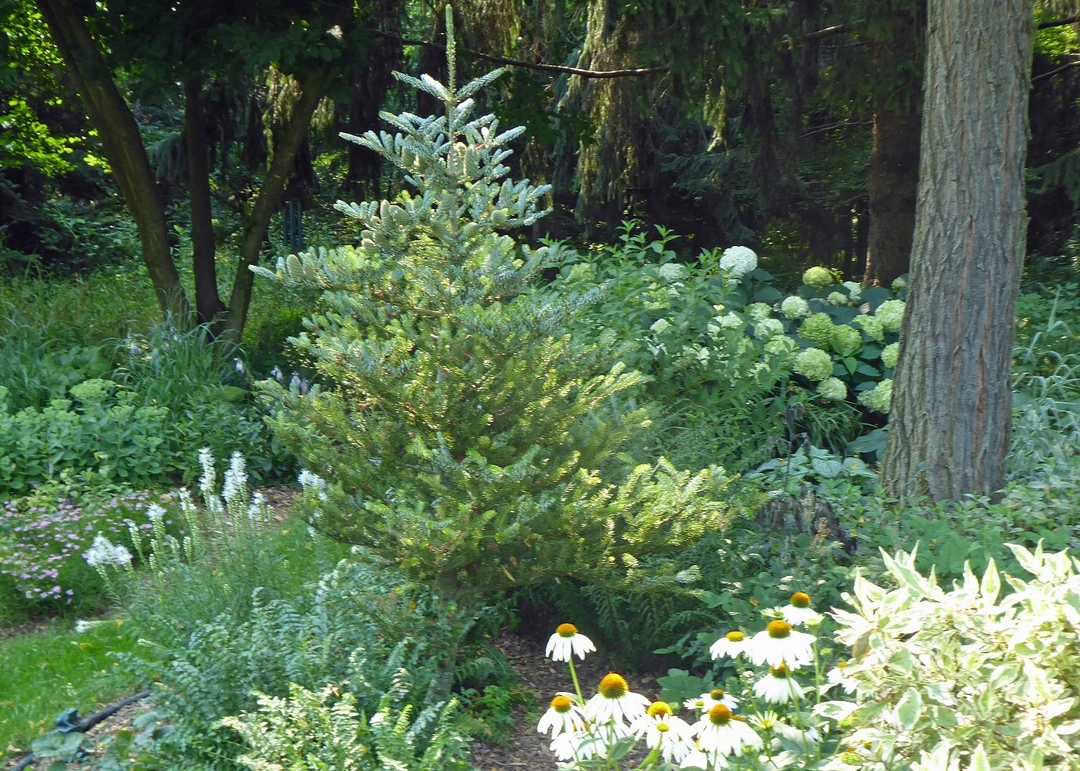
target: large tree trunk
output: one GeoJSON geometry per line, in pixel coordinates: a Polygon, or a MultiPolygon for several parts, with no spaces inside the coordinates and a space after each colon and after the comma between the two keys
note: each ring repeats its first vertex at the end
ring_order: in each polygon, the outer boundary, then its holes
{"type": "Polygon", "coordinates": [[[226,309],[218,294],[216,268],[216,248],[211,209],[211,192],[209,178],[209,151],[199,81],[190,80],[185,83],[185,136],[191,221],[192,255],[198,323],[210,323],[226,309]]]}
{"type": "Polygon", "coordinates": [[[78,90],[91,121],[96,128],[107,159],[124,199],[137,225],[143,256],[161,308],[186,324],[190,309],[170,250],[164,206],[135,119],[111,77],[111,73],[74,0],[36,0],[68,72],[78,90]]]}
{"type": "Polygon", "coordinates": [[[262,186],[247,220],[223,332],[224,337],[234,342],[239,342],[245,324],[250,301],[254,275],[248,268],[256,263],[269,226],[269,222],[294,168],[294,161],[301,144],[306,136],[314,112],[323,94],[320,83],[325,74],[324,70],[317,70],[308,74],[301,83],[301,96],[293,109],[292,115],[280,140],[273,150],[273,157],[262,186]]]}
{"type": "Polygon", "coordinates": [[[893,393],[891,420],[883,471],[885,486],[892,496],[928,495],[935,500],[958,499],[968,493],[988,494],[1002,487],[1011,434],[1010,370],[1015,306],[1024,251],[1026,224],[1024,177],[1027,130],[1027,110],[1033,35],[1033,0],[931,0],[919,190],[911,271],[912,279],[893,393]]]}
{"type": "Polygon", "coordinates": [[[908,272],[913,238],[918,183],[921,118],[914,104],[907,109],[892,109],[882,106],[874,114],[873,144],[868,171],[869,228],[867,246],[866,282],[889,286],[895,278],[908,272]]]}

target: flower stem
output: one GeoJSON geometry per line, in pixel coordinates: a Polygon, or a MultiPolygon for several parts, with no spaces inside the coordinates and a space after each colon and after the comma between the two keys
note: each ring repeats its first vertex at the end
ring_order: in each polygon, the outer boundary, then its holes
{"type": "Polygon", "coordinates": [[[576,694],[578,698],[580,706],[584,707],[585,703],[580,686],[573,661],[573,653],[568,658],[568,663],[576,694]]]}

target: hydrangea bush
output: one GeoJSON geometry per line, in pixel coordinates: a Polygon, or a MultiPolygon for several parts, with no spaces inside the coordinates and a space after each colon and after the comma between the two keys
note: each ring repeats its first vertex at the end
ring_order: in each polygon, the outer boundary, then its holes
{"type": "Polygon", "coordinates": [[[785,405],[795,401],[813,402],[823,409],[861,410],[870,423],[880,423],[888,409],[907,286],[900,280],[892,288],[864,288],[853,282],[840,282],[828,268],[809,268],[795,293],[786,296],[773,286],[774,278],[758,266],[753,251],[745,247],[701,251],[696,260],[680,263],[670,243],[677,237],[662,228],[653,240],[625,223],[620,244],[577,255],[578,262],[564,267],[559,284],[568,293],[603,285],[606,299],[591,308],[576,321],[577,330],[587,336],[609,328],[634,346],[624,359],[629,365],[654,377],[651,388],[659,400],[670,404],[686,397],[702,403],[714,414],[739,414],[740,420],[761,422],[766,415],[743,416],[748,402],[760,402],[784,392],[785,405]]]}

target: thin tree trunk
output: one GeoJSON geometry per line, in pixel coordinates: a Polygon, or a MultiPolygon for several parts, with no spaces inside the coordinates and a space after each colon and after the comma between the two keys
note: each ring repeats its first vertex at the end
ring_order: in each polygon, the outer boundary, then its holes
{"type": "Polygon", "coordinates": [[[216,267],[216,248],[211,207],[211,194],[209,176],[209,149],[206,134],[203,106],[200,96],[201,85],[196,79],[185,82],[185,139],[187,154],[188,182],[190,200],[192,255],[197,319],[199,323],[210,323],[226,309],[218,294],[216,267]]]}
{"type": "Polygon", "coordinates": [[[185,324],[191,311],[170,251],[165,211],[137,124],[127,104],[119,92],[99,48],[89,32],[85,20],[72,0],[36,0],[68,72],[78,90],[91,121],[96,128],[107,159],[124,199],[137,225],[144,260],[162,310],[171,313],[185,324]]]}
{"type": "Polygon", "coordinates": [[[882,106],[874,114],[873,146],[868,169],[869,230],[868,237],[866,279],[868,283],[889,286],[895,278],[908,272],[913,238],[918,184],[921,118],[914,104],[907,109],[892,109],[882,106]]]}
{"type": "Polygon", "coordinates": [[[868,166],[868,197],[869,225],[865,283],[889,286],[895,278],[909,272],[917,200],[921,126],[920,47],[925,21],[925,8],[920,8],[921,3],[893,5],[880,20],[880,33],[870,36],[871,54],[879,84],[873,89],[874,124],[873,145],[868,166]]]}
{"type": "Polygon", "coordinates": [[[231,293],[228,311],[222,335],[233,342],[238,342],[243,332],[251,296],[254,275],[248,268],[256,263],[269,226],[269,222],[294,167],[294,160],[302,142],[306,136],[314,112],[323,94],[319,83],[326,73],[320,69],[308,74],[301,83],[302,92],[280,141],[274,149],[271,164],[247,221],[239,255],[239,262],[231,293]]]}
{"type": "Polygon", "coordinates": [[[1033,38],[1033,0],[1001,0],[976,3],[969,0],[931,0],[919,191],[911,271],[912,279],[894,387],[891,420],[883,470],[885,486],[892,496],[928,495],[935,500],[956,500],[969,493],[989,494],[1002,487],[1011,434],[1010,370],[1015,307],[1024,252],[1026,226],[1024,176],[1027,133],[1027,110],[1033,38]]]}

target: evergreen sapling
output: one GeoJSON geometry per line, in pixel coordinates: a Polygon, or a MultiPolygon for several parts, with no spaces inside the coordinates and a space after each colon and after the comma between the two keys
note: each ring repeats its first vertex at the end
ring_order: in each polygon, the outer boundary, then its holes
{"type": "Polygon", "coordinates": [[[598,297],[598,290],[564,296],[535,286],[537,272],[566,258],[558,244],[534,248],[517,243],[505,231],[530,226],[548,212],[541,206],[549,187],[509,179],[505,162],[522,127],[502,132],[494,115],[474,116],[473,95],[504,72],[501,68],[456,88],[452,19],[447,8],[449,85],[395,72],[397,79],[438,99],[446,110],[439,116],[380,115],[395,131],[343,137],[379,153],[399,171],[408,187],[393,200],[336,205],[360,226],[360,245],[313,251],[279,260],[275,271],[251,268],[283,282],[322,288],[322,305],[293,344],[308,358],[325,387],[302,394],[269,381],[264,388],[279,403],[271,427],[308,470],[305,500],[314,527],[335,538],[360,545],[369,556],[396,564],[412,579],[430,587],[464,620],[494,591],[560,576],[642,585],[646,578],[636,570],[640,556],[684,545],[720,523],[723,507],[716,501],[726,479],[721,468],[681,473],[665,461],[623,470],[618,480],[604,479],[600,465],[647,417],[639,409],[616,417],[615,398],[642,382],[642,376],[616,363],[620,352],[609,333],[585,343],[568,333],[567,319],[598,297]]]}

